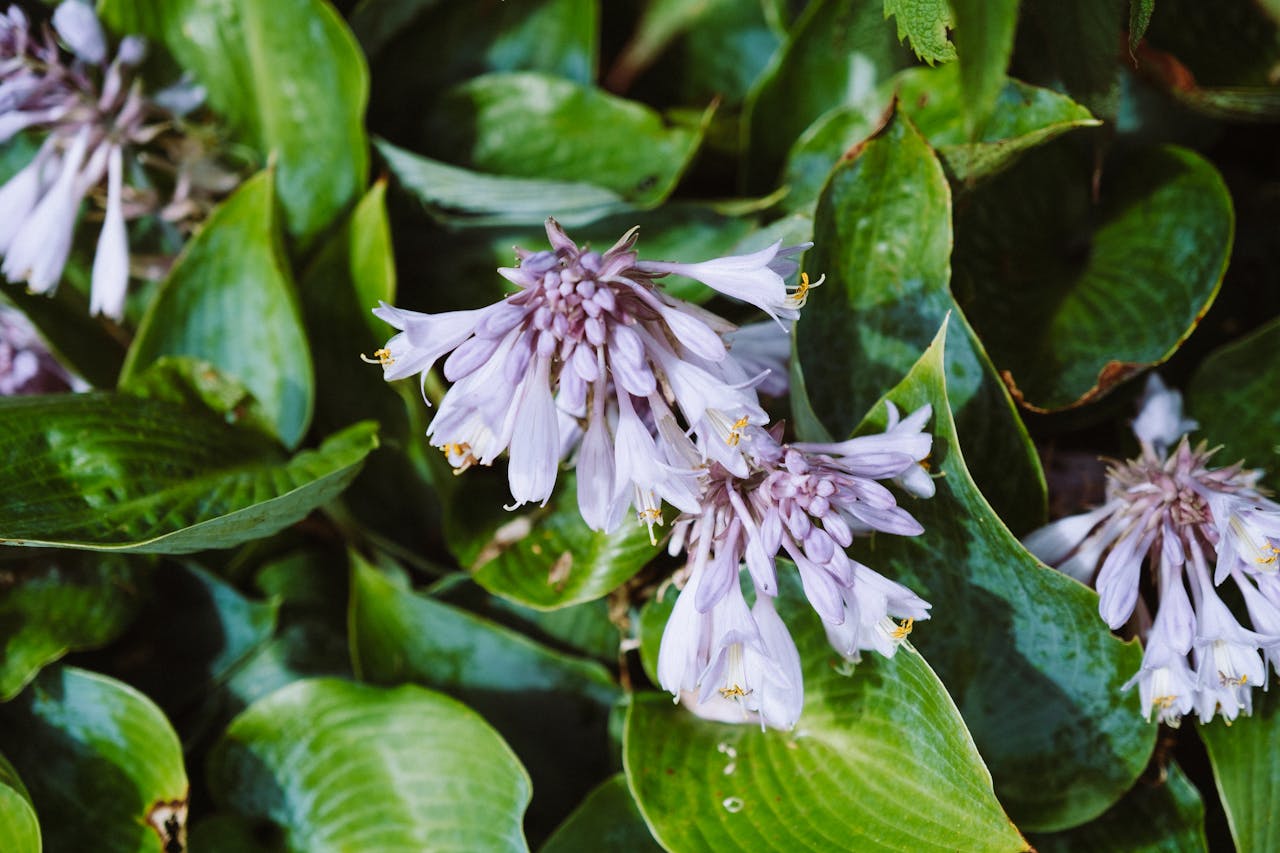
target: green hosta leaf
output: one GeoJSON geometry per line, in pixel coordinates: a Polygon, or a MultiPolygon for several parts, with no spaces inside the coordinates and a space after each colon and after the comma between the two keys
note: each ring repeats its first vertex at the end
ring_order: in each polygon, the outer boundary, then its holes
{"type": "Polygon", "coordinates": [[[225,684],[237,670],[271,638],[277,626],[279,601],[260,602],[251,600],[215,576],[192,565],[165,565],[152,576],[152,593],[131,630],[123,639],[101,654],[92,664],[140,689],[180,725],[184,742],[189,745],[218,725],[218,730],[244,707],[225,691],[225,684]]]}
{"type": "Polygon", "coordinates": [[[898,40],[909,39],[912,48],[918,57],[931,65],[938,62],[948,62],[956,58],[955,47],[948,38],[948,30],[953,28],[953,16],[947,0],[884,0],[884,13],[886,18],[891,16],[896,17],[898,40]]]}
{"type": "Polygon", "coordinates": [[[1245,337],[1214,352],[1203,362],[1193,378],[1187,392],[1190,413],[1201,425],[1195,436],[1202,437],[1212,445],[1224,444],[1217,461],[1226,464],[1242,459],[1248,466],[1265,468],[1273,485],[1280,481],[1280,320],[1274,320],[1245,337]]]}
{"type": "Polygon", "coordinates": [[[62,667],[45,670],[16,700],[0,706],[0,747],[17,768],[31,793],[48,850],[88,850],[127,853],[162,850],[185,834],[188,787],[180,743],[168,721],[149,699],[126,684],[84,670],[62,667]]]}
{"type": "Polygon", "coordinates": [[[315,392],[309,348],[287,262],[284,257],[277,228],[272,171],[268,170],[247,181],[232,197],[218,207],[198,235],[186,247],[147,312],[128,355],[121,380],[126,382],[163,355],[184,355],[203,359],[244,384],[257,398],[285,445],[294,448],[304,435],[311,418],[315,392]]]}
{"type": "Polygon", "coordinates": [[[817,209],[813,247],[804,261],[811,278],[826,273],[828,283],[813,292],[797,326],[796,348],[812,410],[833,436],[847,435],[864,413],[913,365],[950,311],[957,327],[948,339],[947,377],[960,431],[970,437],[974,475],[1000,514],[1014,529],[1027,530],[1043,523],[1045,498],[1038,460],[1007,393],[948,289],[951,236],[951,195],[940,164],[910,122],[897,116],[851,160],[834,170],[817,209]]]}
{"type": "Polygon", "coordinates": [[[668,125],[649,108],[561,78],[529,72],[488,74],[457,87],[443,99],[432,117],[431,152],[446,160],[488,174],[533,179],[586,183],[609,190],[639,207],[656,206],[670,194],[702,141],[702,129],[668,125]]]}
{"type": "Polygon", "coordinates": [[[805,705],[796,730],[789,732],[703,721],[662,694],[637,694],[627,714],[623,762],[632,792],[655,837],[668,849],[690,852],[731,849],[900,851],[913,850],[1017,851],[1029,849],[996,800],[987,771],[943,685],[919,655],[907,645],[890,661],[871,654],[849,674],[837,667],[821,622],[790,583],[778,606],[796,641],[804,670],[805,705]]]}
{"type": "MultiPolygon", "coordinates": [[[[368,142],[363,126],[369,83],[363,54],[344,22],[329,3],[320,0],[99,0],[100,15],[120,33],[140,33],[163,42],[178,62],[206,88],[211,106],[232,121],[261,155],[278,157],[278,183],[290,233],[305,239],[315,236],[364,190],[368,171],[368,142]]],[[[256,316],[247,306],[240,317],[256,316]]]]}
{"type": "Polygon", "coordinates": [[[40,853],[42,845],[38,819],[29,795],[17,772],[4,756],[0,754],[0,838],[4,841],[6,848],[14,853],[40,853]]]}
{"type": "Polygon", "coordinates": [[[476,581],[489,591],[535,609],[555,609],[603,597],[633,576],[661,550],[651,542],[646,527],[628,516],[615,531],[607,534],[590,530],[582,519],[576,502],[576,479],[565,475],[546,507],[500,515],[496,510],[510,499],[503,479],[478,473],[464,475],[463,489],[454,496],[452,512],[446,523],[446,537],[459,561],[470,568],[476,581]]]}
{"type": "Polygon", "coordinates": [[[251,431],[235,428],[209,413],[198,414],[164,401],[101,393],[0,399],[0,418],[7,428],[0,440],[0,516],[6,520],[0,543],[171,554],[227,547],[271,534],[297,521],[341,492],[356,474],[365,456],[377,445],[375,424],[363,421],[329,438],[318,449],[300,452],[287,462],[269,440],[251,431]]]}
{"type": "Polygon", "coordinates": [[[609,215],[632,209],[630,203],[614,191],[583,182],[489,175],[453,166],[400,149],[378,139],[377,148],[402,187],[417,197],[437,219],[456,224],[479,225],[537,225],[553,214],[565,227],[588,223],[609,215]]]}
{"type": "Polygon", "coordinates": [[[1230,196],[1216,168],[1195,153],[1168,146],[1105,164],[1099,204],[1090,202],[1092,163],[1057,145],[1022,160],[1017,166],[970,194],[956,221],[955,290],[994,361],[1030,409],[1055,410],[1093,401],[1133,374],[1167,359],[1193,330],[1215,298],[1232,246],[1234,218],[1230,196]]]}
{"type": "Polygon", "coordinates": [[[808,127],[796,140],[789,154],[783,175],[783,182],[790,190],[781,202],[788,210],[799,210],[810,208],[819,197],[832,171],[844,155],[875,132],[878,123],[875,111],[856,107],[838,107],[825,114],[808,127]]]}
{"type": "Polygon", "coordinates": [[[910,54],[897,43],[893,26],[885,20],[879,3],[848,0],[815,0],[806,6],[771,72],[767,72],[748,99],[744,123],[747,130],[748,160],[744,175],[750,190],[769,191],[786,155],[799,133],[830,109],[843,105],[857,105],[875,96],[877,86],[910,63],[910,54]]]}
{"type": "Polygon", "coordinates": [[[638,809],[622,774],[617,774],[592,791],[540,849],[539,853],[579,853],[590,850],[607,851],[626,851],[630,853],[659,853],[663,849],[654,840],[638,809]]]}
{"type": "Polygon", "coordinates": [[[1219,718],[1207,725],[1198,725],[1197,729],[1207,748],[1216,783],[1237,849],[1241,851],[1263,851],[1280,849],[1280,823],[1276,818],[1275,804],[1280,793],[1280,698],[1276,691],[1261,692],[1254,690],[1253,716],[1242,716],[1229,726],[1219,718]]]}
{"type": "Polygon", "coordinates": [[[1099,125],[1086,108],[1055,92],[1005,78],[988,117],[976,139],[970,142],[966,129],[966,109],[959,67],[955,64],[935,69],[910,69],[896,78],[900,107],[936,151],[953,180],[965,184],[994,173],[1010,165],[1024,151],[1049,141],[1072,129],[1099,125]]]}
{"type": "Polygon", "coordinates": [[[5,285],[0,293],[0,305],[6,298],[22,311],[40,332],[61,362],[96,387],[112,387],[116,382],[125,354],[123,345],[108,332],[100,321],[88,314],[88,301],[70,287],[62,287],[52,296],[26,292],[22,287],[5,285]]]}
{"type": "Polygon", "coordinates": [[[949,0],[952,10],[961,91],[965,108],[967,135],[970,140],[979,139],[1002,88],[1012,52],[1018,14],[1018,0],[949,0]]]}
{"type": "Polygon", "coordinates": [[[242,817],[269,820],[283,833],[283,850],[313,853],[375,848],[381,851],[423,851],[528,850],[521,830],[521,817],[530,797],[529,779],[511,750],[479,716],[451,698],[414,686],[385,689],[333,679],[298,680],[260,700],[235,719],[209,757],[209,785],[219,807],[242,817]]]}
{"type": "MultiPolygon", "coordinates": [[[[1156,726],[1143,720],[1136,691],[1123,692],[1120,687],[1139,669],[1141,652],[1136,642],[1121,643],[1098,616],[1098,595],[1079,583],[1044,566],[1020,545],[978,490],[967,469],[950,407],[943,366],[944,344],[941,333],[909,375],[886,397],[906,413],[927,403],[932,406],[933,464],[938,492],[931,500],[900,499],[925,528],[921,537],[879,536],[854,543],[854,557],[906,584],[933,605],[930,622],[918,625],[913,637],[954,698],[994,778],[997,794],[1016,822],[1025,830],[1050,831],[1076,826],[1104,812],[1132,786],[1153,751],[1156,726]]],[[[881,431],[886,425],[886,406],[878,405],[859,432],[881,431]]]]}
{"type": "Polygon", "coordinates": [[[349,624],[353,666],[360,677],[374,683],[391,685],[410,681],[450,693],[483,714],[515,749],[530,771],[537,794],[527,820],[531,834],[548,832],[609,770],[605,748],[608,710],[620,692],[602,665],[549,650],[515,632],[428,597],[413,594],[353,554],[349,624]]]}
{"type": "Polygon", "coordinates": [[[137,612],[140,594],[139,575],[133,564],[118,556],[49,551],[36,553],[17,564],[2,563],[7,577],[0,600],[0,701],[10,700],[44,667],[72,650],[96,647],[110,642],[126,628],[137,612]]]}
{"type": "Polygon", "coordinates": [[[1032,836],[1031,840],[1039,853],[1073,853],[1078,850],[1093,853],[1189,853],[1207,850],[1204,825],[1204,805],[1198,791],[1176,764],[1169,764],[1162,780],[1139,779],[1132,790],[1100,817],[1077,828],[1060,833],[1032,836]]]}

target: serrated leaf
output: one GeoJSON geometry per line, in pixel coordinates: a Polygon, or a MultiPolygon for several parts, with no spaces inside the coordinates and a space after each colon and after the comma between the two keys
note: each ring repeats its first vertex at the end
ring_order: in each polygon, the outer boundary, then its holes
{"type": "Polygon", "coordinates": [[[601,598],[635,575],[661,549],[650,541],[646,526],[629,517],[611,534],[590,530],[582,519],[576,501],[576,479],[571,475],[563,476],[547,506],[517,513],[501,513],[500,509],[509,498],[504,480],[478,472],[463,478],[462,488],[453,496],[444,534],[457,559],[470,569],[476,582],[492,593],[538,610],[551,610],[601,598]]]}
{"type": "Polygon", "coordinates": [[[418,198],[437,219],[459,225],[537,225],[553,214],[566,227],[593,222],[603,217],[632,209],[631,204],[615,191],[582,182],[490,175],[450,165],[400,149],[383,140],[375,140],[376,147],[403,188],[418,198]]]}
{"type": "Polygon", "coordinates": [[[70,667],[47,668],[17,699],[0,706],[0,745],[30,790],[48,850],[93,850],[108,853],[140,853],[162,849],[167,841],[180,839],[185,832],[188,786],[179,739],[160,710],[145,696],[122,682],[70,667]]]}
{"type": "Polygon", "coordinates": [[[1145,34],[1154,10],[1154,0],[1130,0],[1128,42],[1128,46],[1131,58],[1134,55],[1145,34]]]}
{"type": "Polygon", "coordinates": [[[1167,146],[1106,162],[1099,204],[1090,199],[1093,163],[1058,144],[1024,158],[1014,168],[970,193],[956,221],[955,290],[980,337],[1023,404],[1036,411],[1052,411],[1096,400],[1126,378],[1168,358],[1192,332],[1216,296],[1232,247],[1234,217],[1230,195],[1215,167],[1190,150],[1167,146]]]}
{"type": "Polygon", "coordinates": [[[480,712],[518,753],[531,774],[537,795],[526,820],[531,835],[547,834],[608,770],[605,727],[609,708],[620,692],[602,665],[553,651],[520,634],[423,595],[414,594],[353,554],[349,618],[352,665],[362,680],[388,685],[411,682],[447,692],[480,712]]]}
{"type": "Polygon", "coordinates": [[[611,777],[591,792],[540,849],[538,853],[577,853],[588,850],[626,851],[630,853],[660,853],[663,849],[654,840],[640,813],[630,792],[624,775],[618,774],[611,777]]]}
{"type": "MultiPolygon", "coordinates": [[[[1005,522],[1021,531],[1043,524],[1045,496],[1038,460],[1012,402],[950,292],[951,194],[942,168],[919,133],[902,116],[896,116],[851,159],[834,170],[820,201],[815,221],[814,246],[806,256],[805,267],[812,278],[827,274],[827,284],[813,291],[797,325],[795,344],[808,405],[833,437],[847,435],[870,406],[914,364],[949,312],[956,326],[948,341],[947,374],[959,429],[970,437],[974,476],[1005,522]]],[[[792,397],[804,403],[796,385],[792,397]]]]}
{"type": "Polygon", "coordinates": [[[100,393],[0,399],[0,417],[7,427],[0,446],[0,544],[78,548],[87,550],[176,554],[230,546],[277,532],[341,493],[358,471],[365,456],[377,445],[376,426],[364,421],[328,438],[317,450],[302,451],[286,462],[268,439],[215,416],[129,395],[100,393]]]}
{"type": "Polygon", "coordinates": [[[431,116],[430,152],[435,157],[491,175],[588,184],[611,191],[635,206],[652,208],[669,196],[701,143],[703,128],[669,125],[648,107],[566,80],[541,73],[492,73],[468,81],[445,95],[431,116]],[[590,136],[579,132],[585,127],[591,128],[590,136]]]}
{"type": "Polygon", "coordinates": [[[6,579],[0,599],[0,701],[8,701],[23,689],[42,667],[63,657],[68,651],[101,646],[111,641],[125,629],[138,611],[140,574],[134,564],[119,556],[80,554],[50,551],[24,558],[20,564],[2,563],[6,579]]]}
{"type": "Polygon", "coordinates": [[[364,190],[369,168],[368,142],[363,125],[369,86],[368,72],[362,51],[333,6],[322,0],[98,0],[99,15],[118,33],[140,33],[163,43],[181,66],[205,87],[212,107],[229,120],[265,160],[270,154],[278,158],[279,188],[290,233],[306,241],[315,236],[364,190]]]}
{"type": "Polygon", "coordinates": [[[953,28],[953,17],[947,0],[884,0],[884,13],[886,18],[893,16],[896,20],[899,41],[908,39],[918,58],[930,64],[948,62],[956,58],[955,47],[948,38],[948,31],[953,28]]]}
{"type": "Polygon", "coordinates": [[[1263,851],[1280,849],[1280,823],[1276,819],[1275,803],[1280,795],[1280,773],[1276,770],[1280,761],[1280,696],[1275,692],[1254,690],[1253,715],[1240,717],[1229,726],[1220,717],[1206,725],[1198,725],[1197,730],[1207,749],[1217,789],[1226,813],[1232,836],[1239,851],[1263,851]]]}
{"type": "Polygon", "coordinates": [[[310,352],[292,279],[278,233],[272,170],[251,178],[215,210],[198,235],[189,242],[148,309],[126,359],[121,379],[124,384],[164,355],[183,355],[202,359],[242,383],[255,395],[285,446],[295,448],[304,435],[311,418],[315,392],[310,352]]]}
{"type": "Polygon", "coordinates": [[[795,731],[763,730],[754,725],[733,725],[703,721],[662,694],[644,693],[634,696],[626,718],[624,765],[629,785],[655,838],[667,849],[689,852],[727,849],[900,851],[909,850],[1017,851],[1030,849],[996,801],[989,775],[942,683],[910,645],[902,647],[891,661],[872,654],[850,672],[838,668],[820,621],[789,583],[777,602],[800,651],[805,683],[805,707],[795,731]]]}
{"type": "Polygon", "coordinates": [[[1199,793],[1177,764],[1170,764],[1159,779],[1140,779],[1128,794],[1097,819],[1065,832],[1043,835],[1033,835],[1030,839],[1039,853],[1072,853],[1077,850],[1092,853],[1190,853],[1207,850],[1204,823],[1204,806],[1199,793]]]}
{"type": "Polygon", "coordinates": [[[0,754],[0,839],[4,840],[6,848],[14,853],[41,853],[42,843],[38,819],[29,795],[17,772],[4,756],[0,754]]]}
{"type": "MultiPolygon", "coordinates": [[[[944,345],[942,331],[911,372],[886,398],[906,413],[930,403],[936,495],[930,500],[903,498],[899,501],[925,528],[919,537],[880,536],[855,542],[852,552],[857,559],[907,585],[932,605],[929,622],[918,625],[913,637],[955,700],[995,780],[996,793],[1023,830],[1053,831],[1078,825],[1104,812],[1132,786],[1153,751],[1156,726],[1143,720],[1136,691],[1123,692],[1120,687],[1139,669],[1141,652],[1136,642],[1123,643],[1111,634],[1098,615],[1098,594],[1037,561],[997,517],[969,474],[951,411],[943,366],[944,345]]],[[[859,433],[883,431],[888,409],[881,403],[859,429],[859,433]]]]}
{"type": "Polygon", "coordinates": [[[949,0],[952,10],[961,91],[964,97],[967,134],[972,141],[979,138],[1003,86],[1012,53],[1018,15],[1019,0],[949,0]]]}
{"type": "Polygon", "coordinates": [[[1242,459],[1247,466],[1264,468],[1271,484],[1280,484],[1280,320],[1274,320],[1244,337],[1217,350],[1204,360],[1194,375],[1187,390],[1187,401],[1191,416],[1200,423],[1196,437],[1202,437],[1212,445],[1224,445],[1217,460],[1225,465],[1242,459]]]}
{"type": "Polygon", "coordinates": [[[209,784],[218,806],[244,818],[265,819],[279,827],[286,851],[325,853],[372,847],[388,853],[424,851],[527,850],[520,820],[530,795],[529,779],[511,750],[479,716],[451,698],[412,685],[386,689],[333,679],[308,679],[295,682],[263,698],[235,719],[209,757],[209,784]]]}
{"type": "Polygon", "coordinates": [[[792,28],[771,69],[764,74],[748,99],[744,119],[747,161],[743,173],[745,183],[751,191],[770,191],[787,155],[799,133],[829,110],[842,105],[857,105],[874,96],[877,87],[899,70],[911,64],[910,54],[898,44],[892,25],[884,19],[881,4],[848,0],[816,0],[808,4],[792,28]]]}

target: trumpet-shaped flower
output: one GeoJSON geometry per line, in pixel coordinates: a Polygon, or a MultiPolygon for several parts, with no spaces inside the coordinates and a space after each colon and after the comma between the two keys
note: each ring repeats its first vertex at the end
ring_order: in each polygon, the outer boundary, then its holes
{"type": "Polygon", "coordinates": [[[1146,634],[1143,664],[1128,686],[1137,683],[1145,714],[1174,725],[1193,708],[1204,722],[1219,713],[1229,720],[1252,709],[1252,688],[1266,685],[1266,668],[1280,665],[1274,650],[1280,645],[1280,612],[1277,608],[1276,563],[1280,548],[1280,506],[1257,491],[1261,471],[1244,470],[1239,464],[1222,468],[1209,467],[1213,451],[1191,446],[1184,433],[1196,424],[1183,416],[1181,395],[1151,377],[1134,428],[1143,450],[1138,458],[1115,464],[1107,473],[1107,503],[1093,511],[1061,519],[1029,535],[1023,542],[1038,557],[1098,589],[1100,614],[1113,630],[1129,623],[1140,602],[1144,568],[1152,575],[1155,618],[1146,634]],[[1254,629],[1245,628],[1216,590],[1229,579],[1243,598],[1254,629]],[[1218,559],[1212,572],[1206,555],[1212,551],[1218,559]]]}

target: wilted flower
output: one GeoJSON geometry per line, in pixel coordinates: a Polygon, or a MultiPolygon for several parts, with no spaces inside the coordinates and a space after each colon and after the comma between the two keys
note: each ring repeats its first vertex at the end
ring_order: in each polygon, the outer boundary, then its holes
{"type": "MultiPolygon", "coordinates": [[[[562,457],[576,446],[561,439],[565,414],[582,426],[576,457],[581,514],[594,529],[612,529],[631,505],[648,525],[661,524],[664,501],[687,513],[699,510],[699,479],[708,460],[745,475],[748,467],[738,443],[747,426],[766,422],[753,388],[764,376],[751,374],[727,351],[726,336],[736,327],[711,312],[669,296],[653,284],[661,273],[636,260],[634,228],[603,254],[575,244],[551,218],[545,224],[552,250],[536,252],[517,250],[520,265],[498,271],[520,289],[502,301],[484,308],[431,315],[383,305],[374,313],[400,330],[377,355],[389,380],[425,373],[445,355],[444,375],[452,384],[427,432],[458,470],[491,462],[505,450],[510,455],[509,482],[516,504],[544,501],[550,496],[562,457]]],[[[799,247],[780,254],[774,246],[767,255],[793,254],[799,247]]]]}
{"type": "Polygon", "coordinates": [[[1251,709],[1253,686],[1266,686],[1266,662],[1275,667],[1280,638],[1280,580],[1277,576],[1277,557],[1280,553],[1280,505],[1264,496],[1256,486],[1262,471],[1243,469],[1240,464],[1215,469],[1208,464],[1214,452],[1203,443],[1193,449],[1184,433],[1197,425],[1183,416],[1181,396],[1152,375],[1134,428],[1142,448],[1140,457],[1113,465],[1107,473],[1107,504],[1091,512],[1062,519],[1028,535],[1026,547],[1046,562],[1098,588],[1101,615],[1113,630],[1127,623],[1141,603],[1139,592],[1145,565],[1157,598],[1154,620],[1146,634],[1143,666],[1128,684],[1137,683],[1145,714],[1175,725],[1192,707],[1206,723],[1218,712],[1229,720],[1251,709]],[[1216,590],[1229,578],[1239,590],[1254,628],[1245,629],[1216,590]],[[1211,568],[1207,554],[1216,555],[1216,566],[1211,568]]]}
{"type": "Polygon", "coordinates": [[[875,531],[916,536],[924,530],[877,480],[907,479],[930,452],[931,437],[920,430],[932,412],[927,405],[902,422],[891,405],[891,427],[885,433],[825,444],[780,444],[780,431],[749,427],[742,440],[751,472],[742,478],[718,465],[711,465],[698,513],[680,517],[671,548],[687,547],[691,555],[687,580],[664,633],[658,666],[661,685],[677,695],[697,696],[696,713],[723,719],[715,695],[738,701],[742,711],[758,712],[762,723],[789,728],[797,719],[803,696],[795,648],[769,600],[778,593],[775,558],[782,551],[795,563],[808,601],[822,619],[830,641],[839,653],[855,660],[862,649],[892,656],[916,620],[927,619],[929,605],[909,590],[848,557],[845,551],[856,535],[875,531]],[[758,603],[750,614],[741,599],[739,568],[745,562],[758,603]],[[717,649],[737,649],[737,657],[716,658],[717,649]],[[740,669],[724,661],[742,661],[740,669]]]}

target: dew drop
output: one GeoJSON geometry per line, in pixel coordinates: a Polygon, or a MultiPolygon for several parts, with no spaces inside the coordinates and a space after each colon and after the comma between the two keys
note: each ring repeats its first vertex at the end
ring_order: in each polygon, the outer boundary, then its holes
{"type": "Polygon", "coordinates": [[[723,800],[722,804],[726,811],[732,814],[740,813],[744,806],[744,802],[741,798],[735,797],[729,797],[723,800]]]}

